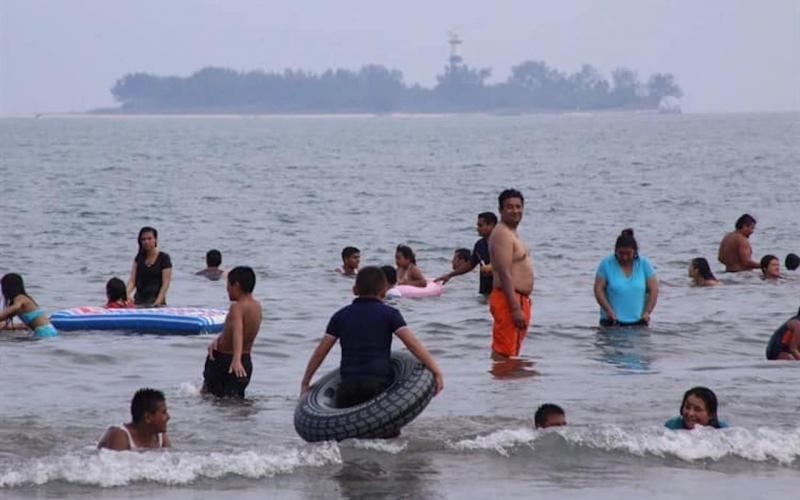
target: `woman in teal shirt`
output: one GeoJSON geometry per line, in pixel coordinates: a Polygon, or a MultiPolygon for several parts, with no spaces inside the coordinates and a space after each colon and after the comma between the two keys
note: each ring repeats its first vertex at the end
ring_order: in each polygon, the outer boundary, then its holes
{"type": "Polygon", "coordinates": [[[648,325],[650,316],[656,304],[658,295],[658,281],[653,268],[647,258],[638,254],[638,247],[632,229],[624,229],[616,240],[615,252],[602,260],[597,270],[593,292],[600,307],[600,324],[604,326],[619,326],[648,325]]]}

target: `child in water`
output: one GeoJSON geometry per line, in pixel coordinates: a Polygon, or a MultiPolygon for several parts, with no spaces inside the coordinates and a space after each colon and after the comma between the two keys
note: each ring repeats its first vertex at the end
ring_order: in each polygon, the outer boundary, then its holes
{"type": "Polygon", "coordinates": [[[685,393],[683,399],[680,409],[680,416],[674,417],[665,422],[665,427],[674,430],[692,430],[699,426],[706,426],[718,429],[729,427],[726,423],[718,419],[717,414],[717,398],[713,391],[705,387],[698,386],[690,389],[685,393]]]}
{"type": "Polygon", "coordinates": [[[250,267],[240,266],[233,269],[227,275],[227,290],[232,303],[226,317],[223,331],[208,345],[208,353],[203,372],[204,380],[202,391],[210,393],[218,397],[229,397],[244,398],[246,388],[250,381],[253,369],[250,355],[254,341],[259,331],[262,320],[262,305],[252,297],[256,279],[255,273],[250,267]]]}
{"type": "Polygon", "coordinates": [[[544,403],[536,411],[534,417],[535,429],[543,429],[551,427],[557,427],[566,426],[567,424],[564,410],[560,406],[549,403],[544,403]]]}
{"type": "Polygon", "coordinates": [[[373,398],[385,390],[391,382],[392,375],[391,358],[391,345],[394,334],[398,336],[412,354],[432,372],[435,380],[437,394],[443,389],[443,376],[435,360],[406,324],[400,312],[382,301],[387,288],[386,277],[380,268],[369,265],[358,272],[353,292],[358,297],[349,305],[336,312],[332,317],[319,344],[309,359],[301,385],[301,394],[308,391],[313,376],[335,343],[341,339],[340,385],[336,393],[336,406],[342,408],[356,405],[373,398]]]}
{"type": "Polygon", "coordinates": [[[414,286],[423,288],[427,286],[427,280],[421,270],[417,267],[416,262],[415,254],[411,248],[405,245],[398,245],[396,249],[395,260],[397,267],[397,284],[414,286]]]}
{"type": "Polygon", "coordinates": [[[222,261],[221,251],[213,249],[206,252],[206,268],[194,273],[199,276],[203,276],[212,281],[217,281],[225,275],[225,271],[220,268],[222,261]]]}
{"type": "Polygon", "coordinates": [[[765,255],[760,262],[760,266],[762,273],[762,278],[766,280],[777,280],[781,278],[780,271],[780,261],[776,256],[772,255],[765,255]]]}
{"type": "Polygon", "coordinates": [[[768,360],[800,360],[800,308],[796,315],[785,322],[772,334],[767,346],[766,356],[768,360]]]}
{"type": "Polygon", "coordinates": [[[692,259],[690,263],[688,275],[692,280],[694,285],[699,286],[716,286],[721,284],[716,278],[711,270],[707,259],[701,257],[692,259]]]}
{"type": "Polygon", "coordinates": [[[0,312],[0,322],[6,321],[6,329],[17,329],[10,324],[13,316],[17,315],[27,328],[33,330],[35,337],[53,337],[59,334],[50,322],[45,312],[25,290],[22,277],[15,273],[10,273],[3,276],[0,280],[0,286],[7,307],[0,312]]]}
{"type": "Polygon", "coordinates": [[[113,277],[107,282],[106,287],[107,302],[104,307],[109,309],[128,308],[135,307],[129,300],[128,301],[126,284],[119,278],[113,277]]]}

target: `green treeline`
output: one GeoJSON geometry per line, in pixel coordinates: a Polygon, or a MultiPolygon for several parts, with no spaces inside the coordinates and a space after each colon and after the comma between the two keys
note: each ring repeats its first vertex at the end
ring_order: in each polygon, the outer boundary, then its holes
{"type": "Polygon", "coordinates": [[[276,113],[339,112],[455,112],[506,111],[515,112],[559,110],[655,109],[664,97],[680,97],[683,93],[671,74],[658,72],[642,83],[634,71],[623,67],[613,70],[610,82],[594,67],[585,64],[577,73],[566,74],[540,61],[527,61],[512,68],[512,75],[504,83],[486,84],[491,72],[488,68],[478,69],[459,64],[449,64],[437,78],[437,85],[432,88],[404,84],[402,72],[377,65],[367,65],[356,71],[344,69],[330,70],[320,74],[288,69],[279,74],[260,71],[242,72],[220,68],[204,68],[187,77],[162,77],[145,73],[126,74],[110,89],[122,112],[233,112],[276,113]]]}

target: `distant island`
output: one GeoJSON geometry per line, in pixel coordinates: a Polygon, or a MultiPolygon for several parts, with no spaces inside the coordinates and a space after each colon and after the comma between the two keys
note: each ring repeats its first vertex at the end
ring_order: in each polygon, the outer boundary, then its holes
{"type": "Polygon", "coordinates": [[[674,112],[675,100],[684,95],[671,73],[655,73],[642,83],[634,70],[626,68],[613,69],[610,82],[593,66],[586,64],[578,72],[567,74],[538,61],[526,61],[513,67],[509,78],[503,83],[486,84],[492,72],[489,68],[472,68],[465,64],[458,52],[459,38],[450,37],[451,54],[442,74],[437,75],[437,84],[432,88],[404,84],[402,71],[378,65],[365,65],[358,70],[338,69],[318,73],[287,69],[281,73],[260,71],[240,72],[225,68],[207,67],[185,77],[130,73],[117,80],[110,91],[120,107],[96,111],[126,113],[381,113],[404,112],[412,113],[469,112],[520,113],[602,110],[642,110],[663,108],[666,101],[674,112]]]}

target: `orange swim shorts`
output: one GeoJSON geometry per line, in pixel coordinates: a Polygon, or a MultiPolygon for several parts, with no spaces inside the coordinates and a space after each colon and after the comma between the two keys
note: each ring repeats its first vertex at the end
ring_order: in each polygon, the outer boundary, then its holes
{"type": "Polygon", "coordinates": [[[518,329],[514,323],[511,309],[503,291],[498,288],[494,288],[489,297],[490,311],[494,319],[493,332],[492,350],[507,357],[518,356],[524,339],[531,320],[531,300],[529,296],[515,293],[515,298],[519,302],[525,321],[525,329],[518,329]]]}

